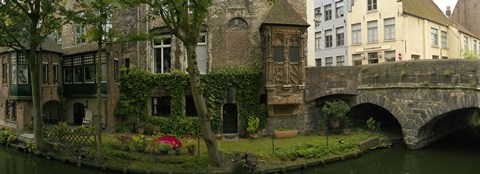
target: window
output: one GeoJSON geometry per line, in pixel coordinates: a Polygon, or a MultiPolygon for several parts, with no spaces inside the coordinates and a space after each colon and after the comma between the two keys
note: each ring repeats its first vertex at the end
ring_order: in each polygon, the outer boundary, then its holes
{"type": "Polygon", "coordinates": [[[332,30],[326,30],[325,33],[325,47],[328,48],[332,47],[333,45],[332,30]]]}
{"type": "Polygon", "coordinates": [[[325,66],[333,66],[333,57],[326,57],[325,60],[325,66]]]}
{"type": "Polygon", "coordinates": [[[118,80],[119,66],[119,60],[118,59],[114,59],[114,80],[117,81],[118,80]]]}
{"type": "Polygon", "coordinates": [[[320,7],[316,8],[315,8],[314,12],[315,10],[314,18],[315,16],[315,27],[318,27],[320,25],[321,21],[321,14],[322,16],[321,12],[321,8],[320,7]]]}
{"type": "Polygon", "coordinates": [[[58,75],[59,65],[58,64],[54,64],[53,67],[53,82],[58,82],[58,75]]]}
{"type": "Polygon", "coordinates": [[[357,24],[352,24],[352,44],[361,44],[361,24],[359,23],[357,24]]]}
{"type": "Polygon", "coordinates": [[[48,68],[49,70],[48,66],[49,67],[47,62],[44,62],[42,65],[43,82],[44,83],[48,83],[49,81],[49,75],[48,75],[49,73],[48,68]]]}
{"type": "Polygon", "coordinates": [[[431,29],[431,36],[432,46],[438,46],[438,29],[432,28],[431,29]]]}
{"type": "Polygon", "coordinates": [[[319,32],[316,32],[315,35],[315,49],[317,50],[321,49],[321,34],[323,33],[319,32]]]}
{"type": "Polygon", "coordinates": [[[274,53],[273,58],[275,62],[283,62],[285,58],[284,51],[285,39],[283,35],[279,34],[275,34],[273,38],[273,51],[274,53]]]}
{"type": "MultiPolygon", "coordinates": [[[[105,25],[102,27],[104,32],[107,33],[108,33],[113,26],[112,21],[112,15],[110,12],[108,15],[107,13],[107,18],[105,22],[105,25]]],[[[105,36],[105,35],[103,36],[102,37],[103,40],[107,40],[110,39],[105,36]]]]}
{"type": "Polygon", "coordinates": [[[186,116],[193,117],[194,117],[198,116],[195,105],[194,100],[192,95],[186,95],[185,98],[185,112],[186,116]]]}
{"type": "Polygon", "coordinates": [[[203,74],[207,73],[208,51],[207,46],[208,38],[207,29],[206,27],[202,27],[201,31],[199,34],[199,38],[197,43],[196,52],[196,56],[198,69],[201,74],[203,74]]]}
{"type": "Polygon", "coordinates": [[[338,1],[340,2],[336,2],[336,18],[340,18],[344,16],[343,5],[343,1],[338,1]]]}
{"type": "Polygon", "coordinates": [[[378,41],[378,28],[377,21],[371,21],[367,23],[368,29],[368,42],[374,42],[378,41]]]}
{"type": "MultiPolygon", "coordinates": [[[[86,34],[84,25],[80,23],[76,23],[74,24],[75,30],[75,43],[77,44],[81,44],[86,42],[85,34],[86,34]]],[[[82,17],[84,16],[84,12],[79,12],[77,15],[77,16],[82,17]]]]}
{"type": "Polygon", "coordinates": [[[124,66],[128,69],[130,66],[130,58],[125,58],[124,66]]]}
{"type": "Polygon", "coordinates": [[[5,62],[2,66],[2,83],[7,83],[8,81],[8,64],[6,63],[5,62]]]}
{"type": "Polygon", "coordinates": [[[448,57],[444,56],[443,55],[442,59],[448,59],[448,57]]]}
{"type": "Polygon", "coordinates": [[[389,18],[384,20],[384,39],[387,40],[394,40],[395,38],[395,18],[389,18]]]}
{"type": "Polygon", "coordinates": [[[108,78],[108,73],[107,58],[108,58],[106,53],[104,52],[102,52],[101,61],[101,81],[102,83],[106,83],[108,78]]]}
{"type": "Polygon", "coordinates": [[[447,47],[448,49],[448,45],[447,42],[448,44],[447,38],[448,40],[447,36],[447,32],[443,31],[441,31],[441,42],[442,46],[441,44],[442,48],[446,49],[447,47]]]}
{"type": "Polygon", "coordinates": [[[395,62],[396,55],[396,51],[385,51],[384,53],[385,61],[388,62],[395,62]]]}
{"type": "Polygon", "coordinates": [[[379,62],[378,57],[378,53],[376,52],[372,52],[374,53],[368,53],[368,64],[377,64],[379,62]]]}
{"type": "Polygon", "coordinates": [[[172,38],[169,36],[165,36],[163,37],[154,39],[153,44],[154,42],[154,55],[155,57],[154,62],[155,60],[154,67],[154,72],[157,73],[169,73],[171,69],[171,48],[172,38]]]}
{"type": "Polygon", "coordinates": [[[465,36],[464,39],[464,51],[469,50],[468,41],[468,37],[465,36]]]}
{"type": "Polygon", "coordinates": [[[337,46],[344,46],[344,27],[340,27],[336,29],[336,36],[337,46]]]}
{"type": "Polygon", "coordinates": [[[321,67],[322,65],[322,59],[321,58],[317,58],[315,59],[316,67],[321,67]]]}
{"type": "Polygon", "coordinates": [[[352,54],[352,59],[355,66],[363,65],[362,64],[362,59],[363,59],[361,55],[362,54],[352,54]]]}
{"type": "Polygon", "coordinates": [[[167,116],[171,114],[171,97],[167,96],[163,96],[161,97],[152,97],[152,104],[151,102],[152,110],[152,115],[157,116],[167,116]]]}
{"type": "Polygon", "coordinates": [[[74,83],[83,83],[83,68],[81,67],[78,67],[74,68],[74,83]]]}
{"type": "Polygon", "coordinates": [[[412,54],[411,57],[412,60],[419,60],[420,59],[420,55],[418,55],[412,54]]]}
{"type": "Polygon", "coordinates": [[[476,55],[477,53],[477,48],[476,50],[477,46],[477,42],[475,39],[473,42],[473,50],[476,55]]]}
{"type": "Polygon", "coordinates": [[[338,66],[344,66],[345,60],[344,56],[338,56],[336,57],[337,65],[338,66]]]}
{"type": "Polygon", "coordinates": [[[376,10],[377,8],[377,0],[367,0],[368,11],[376,10]]]}
{"type": "Polygon", "coordinates": [[[332,19],[332,8],[331,4],[329,5],[327,5],[324,7],[325,21],[328,21],[332,19]]]}
{"type": "Polygon", "coordinates": [[[12,84],[28,84],[29,82],[29,71],[27,63],[27,59],[25,55],[21,53],[15,53],[11,54],[11,64],[12,80],[12,84]]]}
{"type": "Polygon", "coordinates": [[[439,56],[437,55],[432,55],[432,59],[433,59],[436,60],[434,59],[439,59],[439,56]]]}

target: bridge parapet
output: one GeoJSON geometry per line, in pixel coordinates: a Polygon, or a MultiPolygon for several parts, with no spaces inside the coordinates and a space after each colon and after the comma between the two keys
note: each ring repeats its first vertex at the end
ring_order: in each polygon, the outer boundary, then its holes
{"type": "Polygon", "coordinates": [[[456,59],[451,60],[432,60],[410,61],[406,61],[394,63],[387,63],[374,65],[364,66],[361,68],[359,76],[359,84],[358,89],[368,89],[372,88],[376,89],[387,88],[443,88],[449,89],[453,88],[460,89],[458,88],[477,89],[479,82],[479,78],[480,74],[478,61],[456,59]]]}
{"type": "Polygon", "coordinates": [[[311,101],[325,96],[339,94],[349,94],[353,95],[357,94],[357,91],[359,79],[358,77],[361,67],[345,66],[340,67],[310,67],[306,69],[306,90],[305,101],[311,101]]]}

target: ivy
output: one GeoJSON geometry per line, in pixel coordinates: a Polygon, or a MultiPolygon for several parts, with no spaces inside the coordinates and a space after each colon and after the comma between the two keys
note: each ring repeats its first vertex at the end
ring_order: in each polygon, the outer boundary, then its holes
{"type": "MultiPolygon", "coordinates": [[[[179,71],[163,74],[154,74],[134,67],[129,69],[122,69],[119,88],[120,92],[119,102],[116,109],[116,114],[123,117],[136,116],[145,121],[149,121],[157,125],[166,125],[180,128],[177,133],[192,132],[187,128],[182,128],[179,130],[184,124],[194,125],[183,119],[178,118],[185,117],[183,103],[185,92],[190,89],[189,76],[184,72],[179,71]],[[148,102],[152,95],[152,88],[158,87],[167,91],[171,98],[171,113],[170,120],[160,119],[153,119],[149,117],[148,108],[148,102]]],[[[227,94],[229,90],[234,91],[235,98],[234,103],[238,104],[239,114],[240,130],[245,131],[247,127],[247,117],[258,117],[260,120],[260,128],[264,128],[267,114],[265,106],[259,107],[260,103],[259,99],[262,86],[262,73],[259,67],[238,67],[232,68],[218,69],[201,76],[205,93],[207,100],[207,108],[212,114],[212,129],[218,133],[221,129],[221,113],[223,104],[227,103],[227,94]]]]}

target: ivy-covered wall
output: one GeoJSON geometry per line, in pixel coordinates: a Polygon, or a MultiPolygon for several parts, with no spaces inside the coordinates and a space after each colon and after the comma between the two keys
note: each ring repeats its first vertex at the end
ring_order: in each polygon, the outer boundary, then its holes
{"type": "MultiPolygon", "coordinates": [[[[232,102],[238,105],[239,121],[239,132],[245,132],[247,125],[247,121],[248,117],[258,117],[260,120],[260,128],[264,128],[266,124],[267,111],[265,106],[260,106],[260,94],[263,88],[263,75],[260,67],[239,67],[214,70],[201,76],[202,81],[204,85],[204,94],[207,100],[207,108],[213,113],[212,124],[212,129],[216,132],[221,132],[222,128],[222,107],[224,103],[232,102]],[[235,97],[233,101],[227,101],[227,92],[232,90],[235,97]]],[[[167,123],[164,121],[158,121],[158,117],[152,117],[148,110],[148,102],[152,96],[152,89],[156,87],[160,87],[168,91],[171,98],[171,115],[166,119],[177,119],[186,118],[184,114],[184,105],[185,91],[190,90],[188,74],[180,71],[174,71],[170,73],[162,74],[154,74],[134,67],[129,69],[123,69],[121,73],[119,89],[120,89],[120,98],[116,110],[116,115],[122,120],[129,120],[133,117],[138,116],[141,120],[148,121],[154,124],[167,123]]]]}

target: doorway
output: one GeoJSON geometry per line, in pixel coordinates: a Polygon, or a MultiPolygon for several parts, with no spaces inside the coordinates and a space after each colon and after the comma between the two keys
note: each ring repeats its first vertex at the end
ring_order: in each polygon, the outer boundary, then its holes
{"type": "Polygon", "coordinates": [[[238,108],[236,104],[228,103],[229,104],[224,104],[223,109],[223,133],[226,134],[234,134],[238,133],[238,108]]]}
{"type": "Polygon", "coordinates": [[[74,125],[81,125],[83,121],[83,119],[85,116],[85,108],[84,104],[80,103],[75,103],[74,105],[74,109],[73,113],[74,117],[74,125]]]}

